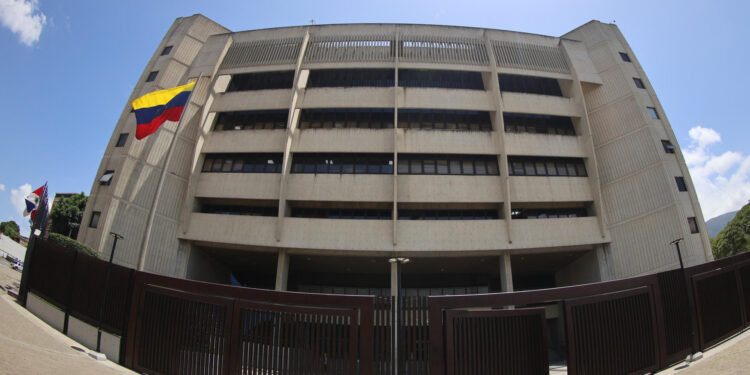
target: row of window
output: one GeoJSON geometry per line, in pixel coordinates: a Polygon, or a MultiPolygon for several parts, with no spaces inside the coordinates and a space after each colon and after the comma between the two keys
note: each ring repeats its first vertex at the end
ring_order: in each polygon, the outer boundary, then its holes
{"type": "MultiPolygon", "coordinates": [[[[310,71],[307,87],[311,88],[334,87],[393,87],[395,79],[395,71],[391,69],[327,69],[310,71]]],[[[398,86],[405,87],[438,88],[480,90],[485,90],[481,73],[465,71],[400,69],[398,73],[398,86]]],[[[294,71],[250,73],[233,75],[226,92],[256,90],[281,89],[289,89],[293,87],[294,71]]],[[[498,78],[501,91],[537,94],[542,95],[563,96],[558,80],[551,78],[505,74],[499,74],[498,78]]]]}
{"type": "Polygon", "coordinates": [[[588,216],[586,208],[571,208],[549,209],[540,208],[542,209],[513,209],[511,212],[511,219],[536,219],[559,218],[567,218],[584,217],[588,216]]]}
{"type": "Polygon", "coordinates": [[[536,157],[526,157],[508,156],[510,172],[510,176],[561,176],[586,177],[587,175],[583,159],[577,158],[558,158],[536,157]]]}
{"type": "Polygon", "coordinates": [[[399,121],[399,128],[438,130],[486,131],[492,131],[492,125],[489,112],[485,111],[445,110],[419,109],[399,109],[398,113],[399,121]]]}
{"type": "Polygon", "coordinates": [[[435,210],[429,210],[425,209],[419,210],[413,210],[405,209],[398,211],[398,219],[401,220],[493,220],[501,218],[497,209],[457,209],[435,210]]]}
{"type": "Polygon", "coordinates": [[[503,113],[505,132],[527,133],[556,134],[561,135],[575,135],[574,127],[571,118],[567,117],[532,114],[510,113],[503,113]]]}
{"type": "Polygon", "coordinates": [[[390,209],[357,209],[335,208],[317,208],[291,207],[291,217],[310,218],[343,219],[379,220],[390,220],[392,217],[390,209]]]}
{"type": "Polygon", "coordinates": [[[274,217],[278,216],[278,206],[240,206],[218,205],[202,205],[200,213],[206,213],[232,215],[255,216],[261,216],[274,217]]]}
{"type": "Polygon", "coordinates": [[[249,111],[223,112],[218,114],[216,124],[214,129],[218,131],[224,130],[267,129],[283,129],[287,128],[288,110],[260,110],[258,111],[249,111]]]}
{"type": "Polygon", "coordinates": [[[331,129],[332,128],[353,128],[382,129],[393,128],[394,110],[389,108],[382,109],[376,108],[330,108],[328,109],[308,109],[302,110],[300,124],[300,129],[319,128],[331,129]]]}
{"type": "Polygon", "coordinates": [[[292,173],[342,174],[393,174],[393,154],[344,154],[298,153],[293,155],[292,169],[292,173]]]}
{"type": "Polygon", "coordinates": [[[441,155],[419,154],[400,154],[398,164],[398,174],[404,174],[447,175],[499,175],[499,170],[497,157],[493,155],[441,155]]]}
{"type": "Polygon", "coordinates": [[[224,172],[247,173],[281,173],[283,155],[279,153],[267,154],[210,154],[206,155],[202,171],[205,172],[224,172]]]}

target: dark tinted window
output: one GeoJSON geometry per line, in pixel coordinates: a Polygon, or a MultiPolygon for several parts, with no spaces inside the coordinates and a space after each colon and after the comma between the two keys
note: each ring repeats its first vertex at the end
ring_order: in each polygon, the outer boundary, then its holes
{"type": "Polygon", "coordinates": [[[308,109],[302,110],[299,129],[316,129],[351,128],[382,129],[393,128],[393,109],[361,108],[330,108],[326,109],[308,109]]]}
{"type": "Polygon", "coordinates": [[[562,92],[557,79],[538,77],[504,74],[499,74],[499,78],[500,90],[504,92],[513,92],[555,96],[562,96],[562,92]]]}
{"type": "Polygon", "coordinates": [[[150,72],[146,80],[146,82],[150,82],[155,80],[158,74],[158,71],[152,71],[154,72],[150,72]]]}
{"type": "Polygon", "coordinates": [[[170,54],[170,53],[173,48],[173,46],[166,46],[163,50],[161,54],[161,56],[162,56],[170,54]]]}
{"type": "Polygon", "coordinates": [[[426,174],[449,175],[499,175],[499,171],[497,159],[496,155],[468,155],[446,154],[399,154],[398,168],[399,174],[426,174]]]}
{"type": "Polygon", "coordinates": [[[583,177],[587,176],[584,160],[580,158],[562,158],[542,157],[508,156],[508,161],[510,168],[510,175],[517,176],[560,176],[583,177]]]}
{"type": "Polygon", "coordinates": [[[678,189],[678,191],[685,192],[687,191],[687,187],[685,181],[683,177],[675,177],[675,179],[678,189]]]}
{"type": "Polygon", "coordinates": [[[253,153],[251,154],[207,154],[204,161],[203,172],[247,173],[281,173],[283,155],[279,153],[253,153]]]}
{"type": "Polygon", "coordinates": [[[576,135],[572,121],[569,117],[531,114],[511,113],[503,113],[505,132],[531,133],[566,135],[576,135]]]}
{"type": "Polygon", "coordinates": [[[218,131],[222,130],[273,129],[286,129],[288,114],[288,110],[265,110],[261,111],[253,111],[223,112],[218,114],[216,123],[214,130],[218,131]]]}
{"type": "Polygon", "coordinates": [[[633,78],[635,85],[638,88],[645,89],[645,86],[641,79],[637,78],[633,78]]]}
{"type": "Polygon", "coordinates": [[[398,109],[398,128],[437,130],[481,131],[492,131],[492,125],[489,112],[481,111],[445,110],[419,109],[398,109]]]}
{"type": "Polygon", "coordinates": [[[128,137],[128,133],[121,133],[119,136],[119,137],[115,146],[116,147],[123,147],[126,143],[128,137]]]}
{"type": "Polygon", "coordinates": [[[312,70],[308,79],[307,87],[311,88],[328,87],[393,87],[395,73],[393,69],[325,69],[323,70],[312,70]]]}
{"type": "Polygon", "coordinates": [[[102,212],[94,211],[91,216],[89,226],[91,228],[97,228],[98,226],[98,222],[100,218],[102,212]]]}
{"type": "Polygon", "coordinates": [[[631,62],[631,59],[630,59],[628,54],[623,52],[619,52],[619,54],[622,60],[626,62],[631,62]]]}
{"type": "Polygon", "coordinates": [[[451,71],[443,70],[425,70],[399,69],[399,86],[406,87],[439,88],[461,89],[484,90],[484,86],[480,72],[451,71]]]}
{"type": "Polygon", "coordinates": [[[691,217],[687,219],[688,221],[689,226],[691,234],[692,233],[698,233],[699,231],[697,222],[695,217],[691,217]]]}
{"type": "Polygon", "coordinates": [[[334,153],[322,154],[324,153],[296,153],[293,157],[292,168],[291,173],[298,173],[337,174],[393,174],[393,154],[356,154],[334,153]]]}
{"type": "Polygon", "coordinates": [[[661,140],[665,153],[675,153],[675,147],[672,145],[670,141],[666,140],[661,140]]]}
{"type": "Polygon", "coordinates": [[[273,89],[288,89],[292,88],[294,77],[294,71],[282,71],[278,72],[251,73],[233,75],[230,83],[227,88],[227,92],[240,91],[268,90],[273,89]]]}

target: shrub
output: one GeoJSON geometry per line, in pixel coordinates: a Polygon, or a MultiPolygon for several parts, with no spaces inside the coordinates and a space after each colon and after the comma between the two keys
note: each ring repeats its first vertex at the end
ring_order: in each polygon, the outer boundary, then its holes
{"type": "Polygon", "coordinates": [[[75,250],[81,253],[99,258],[101,258],[101,253],[100,253],[92,248],[77,241],[64,235],[56,233],[48,233],[48,239],[49,241],[63,247],[75,250]]]}

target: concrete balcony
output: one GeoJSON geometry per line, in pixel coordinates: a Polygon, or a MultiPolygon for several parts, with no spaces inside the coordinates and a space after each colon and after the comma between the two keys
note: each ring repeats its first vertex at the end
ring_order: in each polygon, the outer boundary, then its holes
{"type": "Polygon", "coordinates": [[[192,213],[187,232],[178,238],[203,242],[222,244],[264,246],[278,246],[274,236],[277,217],[228,215],[201,213],[192,213]]]}
{"type": "Polygon", "coordinates": [[[277,200],[279,197],[281,174],[277,173],[201,173],[197,182],[195,197],[200,198],[245,199],[270,199],[277,200]]]}
{"type": "Polygon", "coordinates": [[[399,87],[399,108],[419,108],[442,109],[467,110],[494,111],[496,108],[491,96],[487,91],[479,90],[452,89],[432,88],[414,88],[412,87],[404,88],[399,87]]]}
{"type": "Polygon", "coordinates": [[[301,108],[393,108],[394,104],[394,88],[388,87],[352,87],[350,88],[310,88],[305,90],[303,95],[300,100],[298,107],[301,108]]]}
{"type": "Polygon", "coordinates": [[[581,117],[583,112],[581,106],[572,99],[563,97],[521,93],[507,92],[503,92],[502,95],[504,112],[539,114],[574,117],[581,117]]]}
{"type": "Polygon", "coordinates": [[[284,221],[281,242],[276,245],[291,248],[311,249],[341,251],[389,251],[393,250],[392,239],[392,220],[356,220],[303,218],[285,217],[284,221]]]}
{"type": "Polygon", "coordinates": [[[504,249],[508,247],[505,220],[399,220],[397,224],[397,251],[431,252],[438,251],[474,251],[504,249]]]}
{"type": "Polygon", "coordinates": [[[435,202],[479,202],[496,203],[504,201],[501,188],[502,181],[500,176],[466,176],[444,175],[398,175],[398,202],[420,202],[424,203],[435,202]]]}
{"type": "Polygon", "coordinates": [[[230,153],[261,152],[274,152],[283,153],[287,136],[286,130],[278,130],[240,130],[218,131],[211,132],[203,147],[202,153],[230,153]]]}
{"type": "Polygon", "coordinates": [[[512,202],[581,202],[594,201],[589,179],[582,177],[554,177],[532,176],[509,176],[510,193],[512,202]]]}
{"type": "Polygon", "coordinates": [[[573,136],[541,134],[519,133],[505,133],[505,143],[507,155],[541,156],[566,157],[586,157],[581,137],[573,136]]]}
{"type": "Polygon", "coordinates": [[[424,130],[416,129],[397,129],[397,139],[398,149],[400,153],[432,153],[465,154],[498,154],[498,140],[496,132],[479,131],[424,130]]]}
{"type": "Polygon", "coordinates": [[[293,148],[294,152],[323,152],[378,153],[389,153],[393,152],[393,129],[348,129],[301,129],[296,135],[293,148]]]}
{"type": "Polygon", "coordinates": [[[609,242],[608,238],[603,238],[600,232],[597,217],[581,217],[577,218],[539,219],[519,219],[510,221],[513,241],[512,248],[516,249],[525,248],[550,248],[568,246],[587,246],[609,242]]]}
{"type": "Polygon", "coordinates": [[[290,105],[292,92],[291,89],[280,89],[276,90],[267,90],[245,91],[228,92],[217,95],[211,108],[211,112],[241,111],[250,110],[284,109],[288,109],[290,105]]]}
{"type": "Polygon", "coordinates": [[[393,175],[321,174],[301,174],[293,173],[288,176],[287,195],[287,200],[312,201],[345,201],[368,202],[393,202],[393,175]]]}

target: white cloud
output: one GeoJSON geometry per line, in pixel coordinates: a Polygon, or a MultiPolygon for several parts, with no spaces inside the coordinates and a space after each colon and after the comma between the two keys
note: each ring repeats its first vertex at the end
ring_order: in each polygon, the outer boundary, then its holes
{"type": "Polygon", "coordinates": [[[722,142],[719,133],[712,129],[698,126],[689,130],[691,142],[683,152],[687,164],[705,217],[709,219],[727,212],[739,209],[750,200],[750,155],[744,155],[739,152],[727,151],[719,155],[712,153],[709,146],[722,142]]]}
{"type": "Polygon", "coordinates": [[[0,191],[5,191],[6,189],[5,185],[4,184],[0,184],[0,191]]]}
{"type": "Polygon", "coordinates": [[[18,34],[20,41],[27,46],[31,46],[38,41],[43,28],[47,21],[46,16],[38,8],[38,0],[0,0],[0,22],[12,32],[18,34]]]}
{"type": "Polygon", "coordinates": [[[16,210],[17,214],[22,216],[25,209],[25,199],[32,191],[31,185],[27,183],[17,188],[11,190],[11,198],[10,196],[11,203],[16,210]]]}

